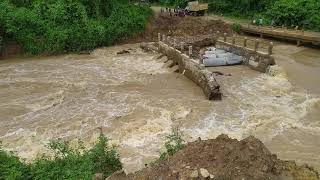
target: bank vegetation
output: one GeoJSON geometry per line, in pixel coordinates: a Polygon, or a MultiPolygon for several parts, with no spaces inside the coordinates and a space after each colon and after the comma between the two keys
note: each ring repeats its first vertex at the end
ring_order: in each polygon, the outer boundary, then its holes
{"type": "Polygon", "coordinates": [[[152,13],[151,9],[145,6],[132,4],[127,0],[22,0],[2,0],[0,3],[0,42],[4,43],[10,41],[18,42],[23,48],[26,53],[35,54],[50,54],[77,51],[88,50],[101,46],[111,45],[115,42],[141,32],[144,31],[147,20],[152,13]]]}
{"type": "MultiPolygon", "coordinates": [[[[283,25],[289,28],[294,28],[299,25],[300,29],[320,31],[320,0],[201,0],[199,1],[209,3],[209,13],[214,13],[220,15],[224,15],[238,17],[253,20],[263,19],[263,25],[270,25],[281,26],[283,25]]],[[[188,0],[152,0],[152,2],[157,3],[168,6],[178,7],[186,7],[188,0]]]]}

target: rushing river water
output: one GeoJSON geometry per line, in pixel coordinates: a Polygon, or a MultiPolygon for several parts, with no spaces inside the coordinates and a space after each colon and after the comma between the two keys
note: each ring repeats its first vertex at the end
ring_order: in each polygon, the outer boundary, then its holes
{"type": "Polygon", "coordinates": [[[286,159],[296,159],[300,163],[308,163],[320,169],[320,123],[319,119],[320,105],[320,99],[315,95],[311,95],[300,89],[296,89],[291,85],[282,71],[274,72],[275,76],[254,72],[243,66],[238,66],[219,69],[230,72],[232,76],[221,77],[224,95],[222,102],[213,102],[206,100],[201,89],[182,75],[174,73],[163,67],[163,63],[156,60],[157,54],[142,52],[137,45],[123,45],[113,47],[97,49],[90,55],[68,55],[53,57],[0,61],[0,139],[6,149],[15,151],[24,158],[31,159],[47,151],[45,145],[52,139],[61,138],[70,139],[81,138],[89,147],[96,141],[100,128],[118,147],[126,172],[135,171],[157,158],[163,146],[165,135],[169,134],[173,128],[178,127],[183,131],[186,140],[191,141],[199,137],[204,138],[214,138],[222,132],[239,139],[252,135],[258,136],[275,153],[286,159]],[[129,49],[130,54],[116,55],[122,49],[129,49]]]}

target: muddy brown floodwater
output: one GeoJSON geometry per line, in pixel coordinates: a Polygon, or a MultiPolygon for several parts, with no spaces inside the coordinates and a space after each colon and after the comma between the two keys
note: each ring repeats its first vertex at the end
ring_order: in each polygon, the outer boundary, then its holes
{"type": "Polygon", "coordinates": [[[70,139],[81,138],[87,146],[91,146],[96,141],[100,128],[118,147],[124,167],[126,172],[136,171],[157,158],[163,147],[165,135],[169,134],[175,126],[182,130],[187,141],[193,141],[199,137],[203,139],[214,138],[221,133],[225,133],[235,138],[241,139],[253,134],[262,140],[271,150],[282,158],[296,160],[300,163],[307,163],[320,169],[320,119],[315,114],[320,111],[320,100],[318,94],[313,94],[292,85],[287,75],[282,71],[272,71],[273,76],[255,72],[244,66],[225,67],[214,69],[233,75],[219,78],[223,85],[224,98],[222,102],[213,102],[206,100],[200,88],[180,74],[172,73],[156,60],[157,53],[146,53],[139,49],[138,44],[132,44],[98,49],[89,55],[67,55],[52,57],[43,57],[26,59],[6,60],[0,62],[0,139],[3,143],[4,148],[15,151],[21,156],[31,160],[39,154],[47,152],[45,145],[52,139],[61,138],[70,139]],[[117,55],[117,52],[129,48],[130,54],[117,55]]]}
{"type": "Polygon", "coordinates": [[[33,158],[39,153],[46,152],[45,146],[51,139],[62,138],[73,139],[78,137],[84,140],[88,145],[92,145],[99,133],[98,129],[102,127],[103,131],[119,148],[122,161],[127,171],[132,171],[143,167],[145,162],[158,156],[164,140],[164,136],[170,133],[172,128],[182,123],[186,124],[198,121],[206,116],[211,108],[212,102],[207,101],[198,87],[182,75],[173,73],[162,67],[164,64],[153,59],[158,54],[144,53],[137,44],[98,49],[90,55],[70,55],[21,60],[0,61],[0,139],[6,149],[15,151],[21,156],[28,159],[33,158]],[[116,55],[118,51],[131,48],[130,54],[116,55]]]}

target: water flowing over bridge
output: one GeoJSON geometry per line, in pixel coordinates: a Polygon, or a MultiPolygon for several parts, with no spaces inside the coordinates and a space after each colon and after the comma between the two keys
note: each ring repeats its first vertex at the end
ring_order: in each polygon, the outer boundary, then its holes
{"type": "MultiPolygon", "coordinates": [[[[267,48],[267,52],[259,51],[260,44],[259,40],[255,40],[252,48],[249,47],[249,43],[247,38],[242,39],[240,45],[235,42],[240,42],[234,37],[227,37],[226,33],[223,34],[223,40],[220,40],[218,33],[211,36],[200,37],[192,42],[188,42],[179,41],[175,38],[165,35],[161,35],[159,32],[158,37],[158,42],[150,44],[142,44],[141,47],[145,49],[152,49],[161,53],[160,60],[164,55],[166,57],[163,62],[167,64],[167,67],[172,68],[176,72],[180,72],[202,88],[203,92],[209,100],[220,100],[221,98],[220,85],[216,78],[216,73],[209,70],[203,63],[201,56],[201,49],[210,46],[214,46],[219,49],[233,53],[243,58],[243,64],[256,71],[264,73],[267,71],[270,66],[275,65],[275,61],[272,55],[273,42],[270,43],[267,48]],[[231,38],[231,43],[227,40],[231,38]]],[[[188,39],[184,40],[188,41],[188,39]]]]}

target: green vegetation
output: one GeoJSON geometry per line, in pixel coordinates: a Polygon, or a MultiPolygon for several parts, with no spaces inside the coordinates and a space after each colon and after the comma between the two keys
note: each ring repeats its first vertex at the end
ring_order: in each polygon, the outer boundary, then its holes
{"type": "Polygon", "coordinates": [[[14,40],[21,44],[27,53],[34,54],[45,53],[49,54],[70,51],[78,51],[92,49],[99,46],[110,45],[116,41],[130,36],[143,31],[148,18],[152,13],[151,8],[129,4],[128,0],[36,0],[2,0],[0,3],[0,35],[6,41],[14,40]]]}
{"type": "Polygon", "coordinates": [[[277,25],[284,25],[288,27],[292,27],[297,26],[313,30],[320,31],[320,1],[318,0],[277,0],[266,12],[265,14],[267,18],[274,20],[277,25]]]}
{"type": "MultiPolygon", "coordinates": [[[[307,30],[311,30],[320,31],[320,0],[199,0],[202,2],[209,3],[209,12],[215,14],[245,18],[252,20],[255,19],[263,19],[262,25],[270,25],[272,21],[274,25],[280,26],[284,25],[287,27],[292,28],[296,26],[307,30]]],[[[186,4],[187,0],[152,0],[153,3],[157,2],[161,4],[165,5],[185,7],[180,4],[186,4]]]]}
{"type": "Polygon", "coordinates": [[[154,4],[159,4],[163,6],[172,7],[176,7],[185,8],[187,5],[188,0],[151,0],[150,2],[154,4]]]}
{"type": "Polygon", "coordinates": [[[241,31],[241,25],[236,23],[234,23],[234,25],[233,23],[231,27],[234,32],[240,33],[241,31]]]}
{"type": "Polygon", "coordinates": [[[272,5],[275,0],[207,0],[205,1],[209,3],[209,10],[210,12],[221,13],[226,15],[243,16],[252,16],[257,13],[264,11],[265,9],[271,5],[272,5]]]}
{"type": "Polygon", "coordinates": [[[172,156],[173,155],[180,150],[185,146],[184,140],[182,138],[182,132],[178,129],[174,129],[171,135],[166,136],[165,149],[166,149],[162,154],[161,152],[159,160],[163,160],[167,158],[168,156],[172,156]]]}
{"type": "Polygon", "coordinates": [[[45,156],[37,159],[31,164],[29,164],[20,159],[12,153],[8,153],[0,148],[0,180],[18,180],[41,179],[72,179],[76,180],[81,179],[86,179],[91,180],[95,173],[103,173],[104,178],[109,176],[116,171],[122,169],[122,165],[119,160],[119,156],[114,146],[108,146],[108,139],[101,133],[98,143],[90,150],[86,150],[83,146],[81,142],[79,142],[79,147],[75,148],[71,148],[69,142],[59,140],[50,142],[49,149],[53,151],[54,156],[52,158],[45,156]]]}
{"type": "Polygon", "coordinates": [[[209,11],[219,14],[234,16],[238,16],[245,17],[251,19],[258,19],[263,18],[263,25],[270,25],[272,21],[274,25],[282,26],[283,25],[290,28],[297,26],[301,28],[318,31],[320,31],[320,0],[207,0],[209,3],[209,11]]]}

